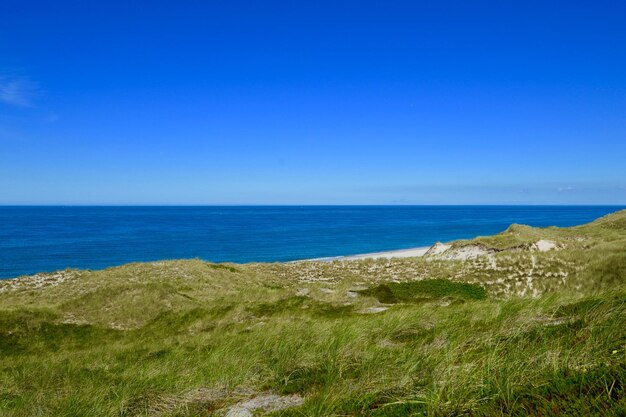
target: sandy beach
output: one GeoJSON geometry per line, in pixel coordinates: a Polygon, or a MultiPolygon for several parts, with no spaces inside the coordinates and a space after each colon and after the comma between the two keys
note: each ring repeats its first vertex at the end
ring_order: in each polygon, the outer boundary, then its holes
{"type": "Polygon", "coordinates": [[[421,257],[432,247],[430,245],[425,247],[420,247],[405,249],[370,253],[354,255],[311,259],[311,261],[323,261],[327,262],[339,260],[342,261],[347,261],[369,259],[385,259],[398,258],[421,257]]]}

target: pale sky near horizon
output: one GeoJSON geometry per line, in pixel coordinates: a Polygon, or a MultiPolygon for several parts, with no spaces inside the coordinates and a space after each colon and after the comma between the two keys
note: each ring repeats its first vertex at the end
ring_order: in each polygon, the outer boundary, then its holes
{"type": "Polygon", "coordinates": [[[3,0],[0,4],[0,204],[626,204],[626,4],[617,1],[531,2],[368,2],[254,2],[248,1],[106,2],[3,0]]]}

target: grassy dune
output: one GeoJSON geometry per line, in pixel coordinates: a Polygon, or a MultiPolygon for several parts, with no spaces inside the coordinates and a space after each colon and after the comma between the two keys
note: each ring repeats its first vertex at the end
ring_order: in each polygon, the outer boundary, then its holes
{"type": "Polygon", "coordinates": [[[452,243],[451,251],[473,246],[486,253],[472,260],[449,260],[441,256],[407,259],[231,265],[189,260],[134,264],[98,271],[70,270],[0,281],[0,416],[181,416],[236,415],[245,402],[271,395],[290,404],[279,410],[260,407],[251,413],[292,416],[420,416],[581,415],[626,416],[626,210],[579,227],[538,229],[515,224],[499,235],[452,243]],[[534,246],[538,240],[550,241],[556,248],[542,252],[534,246]]]}

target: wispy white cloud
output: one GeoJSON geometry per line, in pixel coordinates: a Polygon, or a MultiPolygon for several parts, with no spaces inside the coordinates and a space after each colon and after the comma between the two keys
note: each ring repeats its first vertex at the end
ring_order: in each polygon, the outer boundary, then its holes
{"type": "Polygon", "coordinates": [[[40,90],[38,84],[24,77],[18,77],[4,76],[0,75],[0,102],[1,102],[11,105],[23,107],[29,107],[33,105],[33,100],[40,90]]]}
{"type": "Polygon", "coordinates": [[[573,191],[576,189],[573,187],[569,186],[567,187],[561,187],[557,188],[557,191],[560,192],[568,192],[573,191]]]}

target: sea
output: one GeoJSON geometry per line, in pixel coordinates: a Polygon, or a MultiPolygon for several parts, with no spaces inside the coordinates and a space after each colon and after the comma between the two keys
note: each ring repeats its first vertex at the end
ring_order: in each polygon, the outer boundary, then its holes
{"type": "Polygon", "coordinates": [[[164,206],[0,206],[0,279],[69,268],[100,269],[131,262],[189,258],[197,258],[214,262],[277,262],[351,255],[428,246],[438,241],[445,242],[501,232],[513,223],[535,226],[570,226],[583,224],[625,207],[619,206],[164,206]]]}

